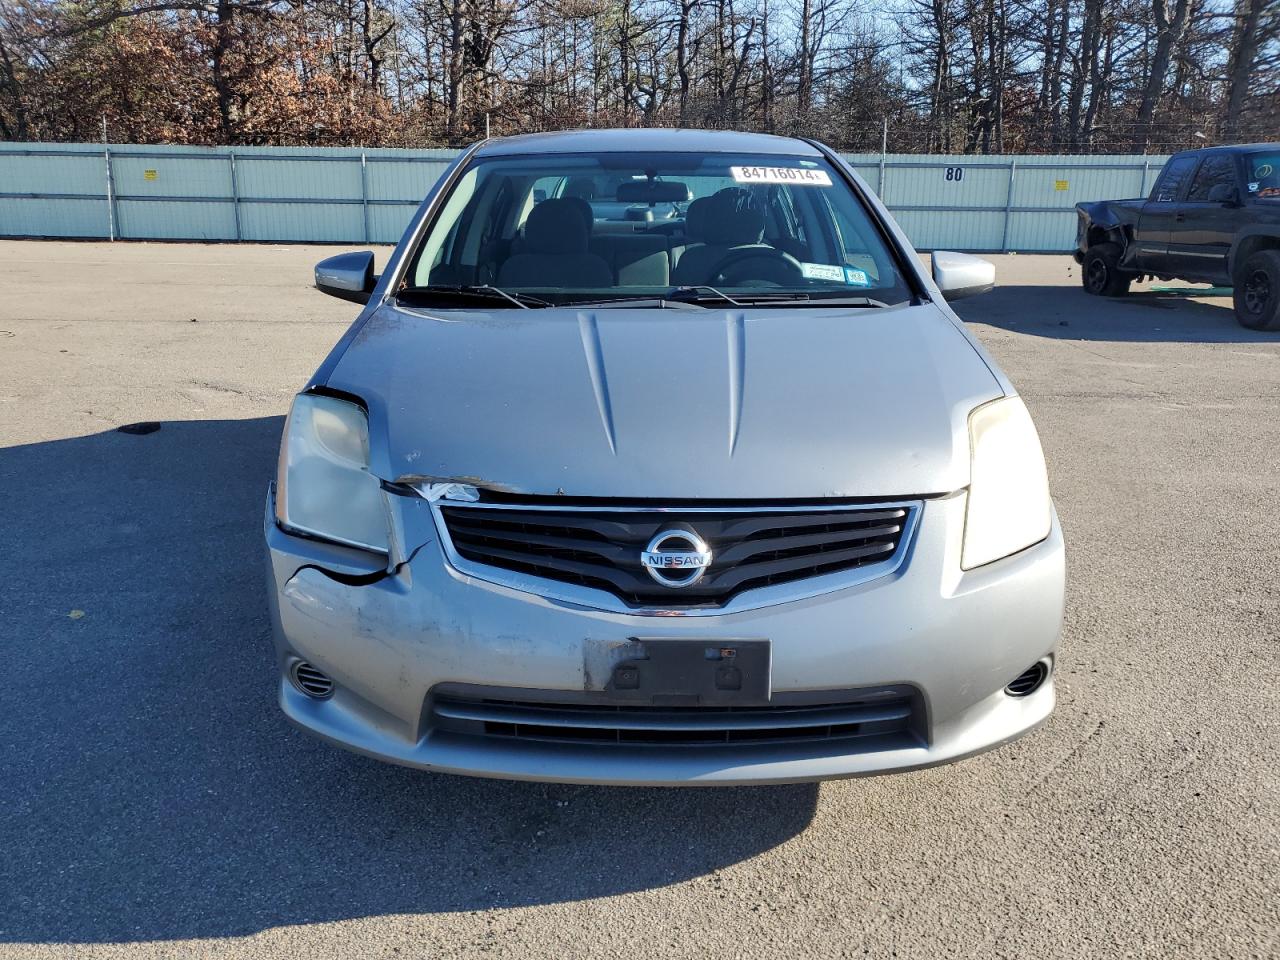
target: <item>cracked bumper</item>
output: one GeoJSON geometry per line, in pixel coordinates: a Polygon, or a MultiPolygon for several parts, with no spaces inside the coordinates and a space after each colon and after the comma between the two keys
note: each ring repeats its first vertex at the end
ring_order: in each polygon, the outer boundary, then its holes
{"type": "Polygon", "coordinates": [[[965,497],[926,501],[906,563],[891,576],[812,598],[724,616],[657,618],[584,609],[465,576],[450,566],[438,544],[426,502],[402,498],[395,506],[400,535],[419,548],[394,574],[360,586],[329,575],[367,575],[381,566],[362,553],[288,535],[275,525],[268,500],[265,534],[281,708],[294,724],[340,746],[384,760],[441,772],[535,780],[623,784],[734,784],[805,781],[907,770],[950,762],[1014,740],[1046,720],[1054,705],[1053,676],[1032,695],[1017,699],[1002,692],[1011,679],[1055,650],[1062,622],[1064,570],[1062,538],[1056,519],[1045,542],[968,574],[958,569],[965,497]],[[598,642],[623,641],[636,636],[701,639],[752,636],[771,640],[773,692],[839,691],[906,683],[919,691],[924,717],[922,741],[914,747],[850,752],[849,741],[721,746],[640,746],[525,742],[433,730],[427,721],[429,692],[442,682],[578,693],[591,685],[588,650],[598,642]],[[310,700],[286,680],[287,663],[296,655],[315,664],[336,681],[335,694],[327,700],[310,700]]]}

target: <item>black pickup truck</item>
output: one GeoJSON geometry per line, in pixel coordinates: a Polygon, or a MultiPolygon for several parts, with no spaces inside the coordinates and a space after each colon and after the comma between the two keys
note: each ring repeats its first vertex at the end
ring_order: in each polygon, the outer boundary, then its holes
{"type": "Polygon", "coordinates": [[[1233,287],[1235,313],[1242,326],[1261,330],[1280,330],[1280,145],[1257,144],[1209,148],[1175,154],[1164,166],[1148,198],[1079,203],[1076,261],[1082,264],[1082,282],[1087,293],[1104,296],[1126,295],[1132,281],[1143,275],[1233,287]]]}

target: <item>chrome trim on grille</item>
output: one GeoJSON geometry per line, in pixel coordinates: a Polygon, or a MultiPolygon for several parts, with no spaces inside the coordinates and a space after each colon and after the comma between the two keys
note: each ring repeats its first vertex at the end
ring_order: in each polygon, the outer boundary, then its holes
{"type": "Polygon", "coordinates": [[[820,596],[895,574],[903,564],[912,545],[923,503],[919,499],[832,505],[812,502],[785,506],[761,506],[703,507],[695,504],[676,507],[633,505],[623,502],[601,506],[567,506],[556,504],[531,504],[442,501],[431,501],[432,517],[448,564],[461,575],[575,607],[641,617],[686,617],[723,616],[820,596]],[[608,591],[569,583],[471,561],[461,556],[453,544],[440,506],[468,510],[501,509],[616,512],[648,512],[675,515],[682,513],[799,513],[819,511],[848,512],[881,509],[904,509],[908,512],[895,550],[886,560],[848,570],[819,575],[802,580],[745,590],[721,606],[668,609],[660,606],[632,607],[608,591]]]}

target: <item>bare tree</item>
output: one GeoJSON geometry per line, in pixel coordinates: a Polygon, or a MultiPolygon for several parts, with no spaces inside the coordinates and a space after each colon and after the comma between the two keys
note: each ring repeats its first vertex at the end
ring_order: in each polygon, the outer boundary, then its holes
{"type": "Polygon", "coordinates": [[[91,137],[104,113],[120,138],[233,143],[459,144],[482,135],[489,119],[496,134],[585,125],[733,126],[814,136],[849,149],[878,148],[884,126],[893,149],[989,153],[1014,150],[1167,150],[1207,141],[1280,138],[1280,4],[1273,0],[906,0],[891,14],[880,0],[0,0],[0,137],[62,139],[91,137]]]}

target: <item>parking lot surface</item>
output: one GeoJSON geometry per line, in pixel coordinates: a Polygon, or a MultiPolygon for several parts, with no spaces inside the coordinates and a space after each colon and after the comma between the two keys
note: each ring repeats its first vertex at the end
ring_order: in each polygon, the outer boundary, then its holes
{"type": "Polygon", "coordinates": [[[309,289],[311,264],[335,248],[0,242],[0,552],[0,957],[832,957],[1278,957],[1280,944],[1280,337],[1239,328],[1226,298],[1189,296],[1180,284],[1142,284],[1124,301],[1085,297],[1069,257],[995,256],[1000,288],[957,305],[1026,397],[1042,436],[1068,547],[1068,604],[1055,717],[1024,741],[954,766],[895,776],[812,785],[720,790],[606,789],[450,778],[386,766],[316,742],[288,727],[276,707],[261,545],[262,504],[287,406],[357,310],[309,289]],[[158,420],[159,432],[128,436],[117,426],[158,420]]]}

